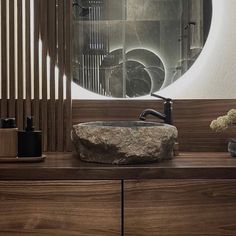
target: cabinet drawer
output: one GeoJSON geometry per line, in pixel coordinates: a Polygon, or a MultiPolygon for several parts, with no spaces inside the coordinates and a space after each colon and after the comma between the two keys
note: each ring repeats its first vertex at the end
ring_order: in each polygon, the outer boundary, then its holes
{"type": "Polygon", "coordinates": [[[125,198],[125,236],[190,236],[192,235],[197,236],[220,236],[224,235],[231,236],[236,236],[236,180],[149,180],[137,181],[125,181],[124,187],[125,191],[124,200],[125,198]]]}
{"type": "Polygon", "coordinates": [[[0,181],[0,235],[64,235],[74,235],[87,236],[91,235],[102,236],[113,236],[120,235],[120,226],[121,186],[120,181],[45,181],[41,182],[33,181],[0,181]]]}

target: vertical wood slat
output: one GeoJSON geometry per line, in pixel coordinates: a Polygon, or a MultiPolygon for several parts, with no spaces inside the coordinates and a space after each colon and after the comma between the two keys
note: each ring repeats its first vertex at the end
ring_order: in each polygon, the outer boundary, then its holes
{"type": "Polygon", "coordinates": [[[41,37],[43,46],[42,49],[42,99],[41,118],[42,122],[43,142],[43,149],[44,151],[48,150],[47,147],[48,140],[47,138],[48,126],[47,122],[48,118],[47,109],[47,94],[48,90],[47,85],[47,59],[48,43],[47,36],[48,32],[47,25],[47,18],[48,14],[47,9],[47,0],[41,0],[41,37]]]}
{"type": "Polygon", "coordinates": [[[17,0],[17,46],[17,91],[17,125],[19,129],[23,129],[24,123],[23,101],[23,49],[22,30],[22,0],[17,0]]]}
{"type": "Polygon", "coordinates": [[[70,0],[66,0],[65,3],[65,65],[66,85],[66,98],[65,107],[66,113],[64,125],[65,129],[66,136],[65,134],[65,150],[69,151],[70,149],[71,151],[71,141],[70,136],[71,128],[70,124],[72,124],[72,114],[71,110],[72,105],[71,100],[71,94],[72,66],[72,45],[71,41],[72,21],[72,1],[70,0]]]}
{"type": "Polygon", "coordinates": [[[7,24],[6,5],[6,0],[1,0],[1,42],[2,46],[1,51],[1,73],[2,71],[1,78],[2,78],[1,85],[1,117],[6,117],[7,115],[7,72],[7,37],[6,39],[7,31],[7,24]]]}
{"type": "Polygon", "coordinates": [[[43,133],[43,143],[44,151],[57,151],[70,150],[71,98],[71,32],[72,0],[33,0],[13,0],[9,1],[1,0],[1,40],[2,46],[1,77],[2,97],[0,103],[1,117],[16,116],[17,120],[17,125],[21,130],[24,126],[24,122],[27,116],[34,116],[35,125],[37,129],[42,129],[43,133]],[[9,4],[9,85],[8,82],[7,43],[7,4],[9,4]],[[31,36],[31,4],[34,4],[34,26],[33,39],[31,36]],[[47,72],[47,58],[48,52],[50,57],[50,82],[48,83],[47,72]],[[58,88],[55,84],[55,66],[57,65],[59,69],[59,75],[58,88]],[[42,56],[39,52],[39,36],[41,36],[42,44],[42,56]],[[32,49],[34,56],[34,66],[31,65],[31,53],[32,49]],[[34,101],[32,98],[32,81],[34,85],[34,101]],[[17,4],[17,15],[15,15],[14,4],[17,4]],[[25,61],[23,61],[24,47],[23,43],[25,43],[25,61]],[[40,71],[42,75],[42,88],[40,85],[40,71]],[[25,39],[23,39],[24,34],[21,32],[25,26],[25,39]],[[31,48],[31,40],[33,40],[34,48],[31,48]],[[17,71],[15,71],[15,62],[17,61],[17,71]],[[39,58],[41,57],[42,62],[41,69],[39,58]],[[48,93],[50,90],[50,100],[48,100],[48,93]],[[56,99],[56,89],[58,93],[58,99],[56,99]],[[23,25],[23,18],[25,17],[25,25],[23,25]],[[15,36],[15,27],[17,28],[17,33],[15,36]],[[15,25],[15,16],[17,21],[17,25],[15,25]],[[66,75],[66,83],[64,80],[64,75],[66,75]],[[64,92],[66,92],[66,98],[64,98],[64,92]],[[25,70],[25,81],[24,78],[24,68],[25,70]],[[16,99],[16,89],[17,91],[17,102],[16,99]],[[15,39],[17,47],[15,49],[15,39]],[[33,79],[31,72],[33,69],[33,79]],[[39,96],[42,92],[42,98],[39,96]],[[9,96],[8,93],[8,85],[9,87],[9,96]],[[26,96],[24,99],[24,91],[26,96]],[[23,12],[26,12],[24,17],[23,12]],[[17,54],[17,59],[14,59],[17,54]]]}
{"type": "Polygon", "coordinates": [[[34,99],[33,108],[34,124],[36,129],[38,129],[40,128],[40,124],[39,120],[40,116],[40,112],[39,105],[40,107],[39,88],[39,25],[40,21],[39,19],[40,13],[39,15],[40,4],[40,0],[34,0],[34,44],[34,99]]]}
{"type": "Polygon", "coordinates": [[[31,114],[31,48],[30,25],[30,1],[32,0],[25,0],[25,45],[26,49],[25,54],[26,58],[25,59],[25,72],[26,83],[25,87],[26,93],[26,111],[25,109],[26,116],[31,116],[32,112],[31,114]]]}
{"type": "Polygon", "coordinates": [[[15,11],[14,13],[15,2],[12,0],[10,1],[9,2],[9,92],[10,92],[9,96],[10,100],[9,103],[9,107],[8,116],[10,117],[14,117],[16,116],[15,111],[15,68],[15,28],[14,29],[15,21],[15,11]]]}
{"type": "Polygon", "coordinates": [[[59,74],[58,89],[58,93],[57,114],[57,147],[58,151],[62,151],[64,150],[63,146],[64,146],[63,140],[64,136],[63,128],[64,124],[63,113],[63,98],[64,92],[63,85],[64,65],[64,14],[64,0],[58,0],[58,16],[57,14],[58,20],[57,36],[58,38],[58,62],[59,74]]]}
{"type": "Polygon", "coordinates": [[[55,97],[55,75],[56,55],[56,0],[49,0],[48,3],[49,14],[48,17],[48,34],[50,63],[50,93],[49,110],[48,114],[49,116],[49,120],[48,118],[49,123],[48,136],[48,140],[49,142],[48,147],[50,151],[55,151],[56,149],[56,144],[55,140],[56,134],[56,128],[55,130],[56,124],[56,120],[55,111],[56,113],[55,104],[56,104],[55,97]]]}

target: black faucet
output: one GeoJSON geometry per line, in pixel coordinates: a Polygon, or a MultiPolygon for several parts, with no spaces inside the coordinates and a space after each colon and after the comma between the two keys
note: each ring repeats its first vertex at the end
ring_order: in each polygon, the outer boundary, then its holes
{"type": "Polygon", "coordinates": [[[165,98],[159,95],[153,94],[150,95],[152,96],[163,99],[164,101],[164,113],[161,113],[152,109],[147,109],[142,112],[139,117],[139,119],[144,121],[148,115],[152,115],[157,117],[161,119],[167,124],[172,124],[172,99],[168,98],[165,98]]]}

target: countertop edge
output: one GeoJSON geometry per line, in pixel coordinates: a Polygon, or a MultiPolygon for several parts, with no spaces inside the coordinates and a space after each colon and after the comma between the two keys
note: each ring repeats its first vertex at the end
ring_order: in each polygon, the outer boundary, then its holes
{"type": "Polygon", "coordinates": [[[120,166],[105,165],[101,164],[86,163],[82,162],[71,153],[49,153],[45,163],[24,164],[26,163],[8,164],[0,164],[0,181],[15,180],[40,180],[44,181],[49,180],[53,181],[62,180],[114,180],[153,179],[232,179],[236,179],[236,159],[230,158],[227,153],[184,153],[170,161],[163,163],[144,165],[120,166]]]}

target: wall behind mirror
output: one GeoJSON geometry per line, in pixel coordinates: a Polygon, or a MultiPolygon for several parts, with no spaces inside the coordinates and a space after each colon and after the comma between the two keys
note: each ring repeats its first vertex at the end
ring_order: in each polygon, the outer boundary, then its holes
{"type": "Polygon", "coordinates": [[[201,52],[206,41],[208,35],[211,22],[212,8],[212,4],[211,0],[173,0],[166,1],[156,0],[150,0],[146,1],[142,0],[99,0],[93,1],[73,0],[73,42],[74,46],[73,65],[73,80],[78,86],[74,86],[74,97],[81,93],[81,86],[86,95],[99,94],[101,98],[105,97],[122,98],[131,98],[142,97],[153,92],[161,91],[179,79],[185,72],[189,70],[201,52]]]}
{"type": "Polygon", "coordinates": [[[197,60],[187,73],[185,74],[177,81],[159,93],[165,96],[170,96],[177,99],[236,99],[236,81],[235,77],[236,73],[236,52],[235,48],[236,36],[236,17],[235,13],[236,9],[236,0],[230,0],[226,1],[218,0],[213,0],[213,9],[212,22],[208,38],[202,52],[201,53],[197,60]]]}

